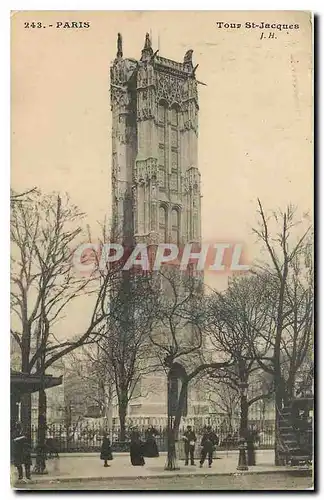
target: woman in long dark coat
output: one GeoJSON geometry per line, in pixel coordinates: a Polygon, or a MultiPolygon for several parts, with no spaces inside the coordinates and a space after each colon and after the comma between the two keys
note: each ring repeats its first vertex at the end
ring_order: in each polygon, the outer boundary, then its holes
{"type": "Polygon", "coordinates": [[[247,447],[247,458],[248,466],[255,466],[256,464],[256,450],[255,452],[256,445],[260,440],[259,435],[256,429],[253,426],[248,430],[247,435],[246,441],[247,447]]]}
{"type": "Polygon", "coordinates": [[[108,460],[112,460],[113,458],[112,453],[110,440],[107,435],[108,434],[104,433],[103,438],[100,457],[101,460],[104,460],[104,467],[109,467],[108,460]]]}
{"type": "Polygon", "coordinates": [[[152,426],[146,431],[145,456],[147,457],[151,457],[152,458],[159,457],[159,453],[157,445],[155,436],[159,434],[158,433],[156,429],[152,426]]]}
{"type": "Polygon", "coordinates": [[[131,435],[130,450],[130,454],[131,464],[134,466],[141,466],[145,465],[144,454],[144,443],[140,440],[140,436],[138,432],[139,431],[133,431],[131,435]]]}

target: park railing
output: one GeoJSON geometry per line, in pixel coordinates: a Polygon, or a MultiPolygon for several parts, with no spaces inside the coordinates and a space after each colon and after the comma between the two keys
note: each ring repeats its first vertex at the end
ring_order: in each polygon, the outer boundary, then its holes
{"type": "MultiPolygon", "coordinates": [[[[113,426],[110,430],[106,425],[99,422],[80,422],[74,425],[68,426],[61,424],[52,424],[47,427],[46,438],[50,439],[59,453],[68,452],[99,452],[101,448],[103,433],[106,432],[110,438],[113,452],[124,452],[129,451],[129,444],[131,431],[135,428],[133,426],[126,429],[126,435],[124,439],[122,438],[119,426],[113,426]]],[[[218,450],[234,450],[238,448],[238,431],[234,429],[219,428],[213,427],[219,438],[218,450]]],[[[259,447],[263,449],[269,449],[274,447],[275,433],[274,426],[267,426],[266,428],[258,427],[260,440],[259,447]]],[[[156,440],[159,451],[162,452],[167,450],[167,428],[164,426],[155,426],[157,433],[156,440]]],[[[37,426],[33,425],[31,431],[32,447],[35,451],[37,444],[37,426]]],[[[141,426],[136,426],[142,440],[145,440],[147,428],[150,426],[145,425],[141,426]]],[[[203,433],[203,427],[196,427],[197,443],[200,444],[200,440],[203,433]]],[[[180,441],[186,427],[181,427],[178,437],[180,441]]]]}

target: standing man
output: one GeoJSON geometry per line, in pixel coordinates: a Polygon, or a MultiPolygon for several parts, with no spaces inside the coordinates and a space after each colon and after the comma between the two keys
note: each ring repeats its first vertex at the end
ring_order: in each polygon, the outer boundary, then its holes
{"type": "Polygon", "coordinates": [[[13,460],[18,472],[18,480],[23,480],[23,465],[25,468],[26,481],[31,479],[31,475],[30,471],[32,463],[31,458],[31,446],[23,430],[22,425],[18,422],[16,429],[13,440],[13,460]]]}
{"type": "Polygon", "coordinates": [[[190,425],[188,425],[186,430],[183,436],[185,453],[185,465],[189,465],[189,454],[190,456],[190,461],[191,465],[195,465],[194,460],[194,454],[196,439],[197,439],[195,433],[190,425]]]}
{"type": "Polygon", "coordinates": [[[217,435],[213,432],[211,426],[207,426],[206,430],[203,435],[201,442],[201,445],[202,449],[201,454],[200,467],[202,467],[207,456],[208,456],[208,465],[210,469],[213,461],[213,451],[215,450],[216,446],[218,443],[218,439],[217,435]]]}

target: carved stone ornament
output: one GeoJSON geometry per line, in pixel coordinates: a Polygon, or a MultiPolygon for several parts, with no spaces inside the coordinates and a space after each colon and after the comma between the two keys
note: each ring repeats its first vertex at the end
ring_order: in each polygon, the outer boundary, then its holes
{"type": "Polygon", "coordinates": [[[152,199],[156,199],[156,193],[157,195],[156,187],[153,183],[151,191],[151,195],[152,199]]]}
{"type": "Polygon", "coordinates": [[[154,158],[149,158],[146,160],[137,160],[135,164],[134,173],[134,181],[139,184],[148,183],[151,181],[156,181],[158,176],[158,171],[157,160],[154,158]]]}
{"type": "Polygon", "coordinates": [[[150,232],[149,237],[149,242],[152,244],[158,244],[160,239],[159,233],[155,231],[151,231],[153,232],[150,232]]]}
{"type": "Polygon", "coordinates": [[[138,112],[137,116],[138,120],[145,120],[154,118],[153,110],[150,107],[146,106],[148,107],[144,107],[138,110],[138,112]]]}
{"type": "Polygon", "coordinates": [[[162,99],[166,100],[170,105],[174,103],[181,104],[182,100],[183,84],[184,82],[177,78],[171,75],[163,74],[158,73],[157,78],[157,82],[156,95],[158,101],[162,99]]]}
{"type": "Polygon", "coordinates": [[[158,172],[157,161],[155,158],[149,158],[146,162],[146,174],[148,179],[151,180],[151,179],[156,180],[158,176],[158,172]]]}
{"type": "Polygon", "coordinates": [[[130,103],[130,98],[126,88],[124,89],[111,86],[111,105],[114,106],[118,106],[121,108],[126,108],[130,103]]]}
{"type": "Polygon", "coordinates": [[[135,132],[133,128],[129,127],[125,128],[127,129],[123,129],[117,132],[117,138],[121,144],[131,144],[133,141],[135,137],[135,132]]]}

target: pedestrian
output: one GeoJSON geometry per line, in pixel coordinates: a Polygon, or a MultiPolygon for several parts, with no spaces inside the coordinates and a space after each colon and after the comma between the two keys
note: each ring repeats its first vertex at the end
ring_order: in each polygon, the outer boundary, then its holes
{"type": "Polygon", "coordinates": [[[145,465],[144,454],[144,443],[141,441],[139,433],[137,430],[133,430],[131,434],[130,451],[130,456],[131,464],[134,466],[141,466],[145,465]]]}
{"type": "Polygon", "coordinates": [[[147,457],[154,458],[159,457],[159,453],[156,441],[156,436],[158,435],[158,431],[152,426],[150,426],[147,430],[145,434],[146,434],[145,450],[145,456],[147,457]]]}
{"type": "Polygon", "coordinates": [[[213,461],[213,453],[218,443],[218,437],[212,430],[211,426],[207,426],[202,438],[201,443],[202,450],[201,451],[200,467],[202,467],[207,456],[208,458],[208,465],[210,469],[213,461]]]}
{"type": "Polygon", "coordinates": [[[18,473],[18,480],[23,480],[23,465],[25,469],[26,480],[31,480],[31,467],[32,463],[31,456],[31,446],[29,441],[23,429],[22,424],[18,423],[15,428],[12,446],[13,446],[13,460],[14,464],[17,469],[18,473]]]}
{"type": "Polygon", "coordinates": [[[247,458],[248,466],[255,466],[256,464],[256,451],[255,453],[256,444],[260,439],[257,429],[253,425],[248,429],[246,441],[247,449],[247,458]]]}
{"type": "Polygon", "coordinates": [[[188,425],[186,430],[183,436],[184,443],[185,459],[185,465],[189,465],[189,455],[190,457],[190,463],[192,466],[196,464],[194,462],[194,458],[195,444],[197,439],[194,431],[190,425],[188,425]]]}
{"type": "Polygon", "coordinates": [[[104,467],[109,467],[108,460],[113,460],[112,452],[111,447],[111,443],[109,438],[106,432],[104,432],[101,450],[100,459],[104,461],[104,467]]]}

